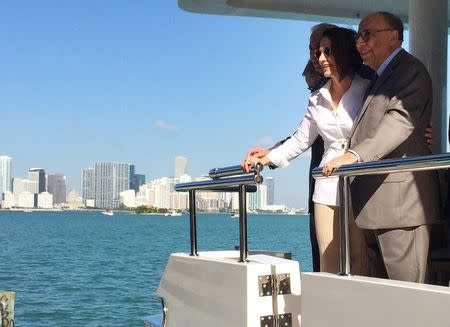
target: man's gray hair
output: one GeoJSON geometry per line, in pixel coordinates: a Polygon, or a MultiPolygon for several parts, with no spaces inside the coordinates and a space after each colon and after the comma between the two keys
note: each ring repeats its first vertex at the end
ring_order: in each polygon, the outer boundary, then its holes
{"type": "Polygon", "coordinates": [[[377,12],[374,14],[381,15],[384,19],[385,21],[392,29],[397,31],[399,36],[399,40],[403,42],[404,27],[403,23],[400,17],[397,16],[389,12],[377,12]]]}

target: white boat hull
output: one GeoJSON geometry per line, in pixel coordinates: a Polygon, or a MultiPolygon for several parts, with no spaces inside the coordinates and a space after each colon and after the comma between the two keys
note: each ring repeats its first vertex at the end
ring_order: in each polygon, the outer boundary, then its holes
{"type": "MultiPolygon", "coordinates": [[[[450,326],[450,287],[428,285],[359,276],[349,276],[345,277],[326,273],[303,273],[300,280],[300,271],[298,262],[265,255],[250,255],[247,263],[238,263],[239,251],[216,251],[212,252],[202,252],[197,256],[190,256],[184,253],[171,254],[156,295],[164,299],[166,308],[166,327],[258,327],[262,326],[327,327],[385,327],[389,326],[428,327],[450,326]],[[290,294],[261,296],[261,276],[290,276],[290,294]],[[280,319],[290,314],[290,321],[273,324],[267,317],[276,317],[280,319]]],[[[146,326],[164,326],[149,323],[146,326]]]]}

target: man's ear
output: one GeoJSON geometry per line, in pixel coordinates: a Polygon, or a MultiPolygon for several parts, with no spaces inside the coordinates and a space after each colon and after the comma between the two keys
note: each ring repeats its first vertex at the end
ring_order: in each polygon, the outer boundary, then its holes
{"type": "Polygon", "coordinates": [[[390,37],[391,42],[393,42],[398,43],[396,42],[401,42],[400,38],[399,40],[400,34],[399,36],[399,31],[396,30],[392,30],[391,33],[391,39],[390,37]]]}

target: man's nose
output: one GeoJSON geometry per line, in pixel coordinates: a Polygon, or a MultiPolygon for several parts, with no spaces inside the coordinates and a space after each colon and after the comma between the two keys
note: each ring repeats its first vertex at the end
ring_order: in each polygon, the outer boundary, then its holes
{"type": "Polygon", "coordinates": [[[361,54],[362,50],[364,46],[364,43],[362,42],[358,42],[357,40],[356,47],[357,49],[360,54],[361,54]]]}
{"type": "Polygon", "coordinates": [[[355,39],[356,47],[358,48],[364,44],[365,44],[365,42],[360,34],[356,40],[355,39]]]}

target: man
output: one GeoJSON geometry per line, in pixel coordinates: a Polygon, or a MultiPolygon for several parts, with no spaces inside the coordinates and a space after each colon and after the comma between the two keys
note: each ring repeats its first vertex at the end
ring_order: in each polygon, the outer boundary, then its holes
{"type": "MultiPolygon", "coordinates": [[[[387,12],[379,12],[368,15],[361,21],[356,38],[358,51],[367,65],[377,72],[378,77],[368,89],[366,98],[358,115],[355,120],[350,141],[350,148],[344,155],[323,166],[324,175],[329,175],[341,165],[374,160],[425,155],[429,155],[430,151],[423,139],[423,132],[431,119],[432,99],[431,79],[424,65],[417,59],[401,48],[403,37],[403,24],[399,18],[387,12]]],[[[429,225],[439,218],[439,195],[437,175],[435,172],[405,173],[356,177],[351,184],[353,211],[357,225],[361,228],[365,229],[369,247],[380,251],[388,278],[407,281],[424,282],[429,243],[429,225]]],[[[376,269],[376,262],[371,260],[372,269],[376,269]]]]}
{"type": "MultiPolygon", "coordinates": [[[[316,91],[326,83],[327,79],[323,76],[322,69],[314,53],[320,47],[320,40],[324,31],[335,26],[330,24],[322,23],[312,27],[311,32],[309,46],[310,61],[319,77],[312,85],[308,84],[308,89],[312,92],[316,91]]],[[[312,197],[314,190],[315,182],[309,173],[309,190],[308,209],[310,216],[310,234],[312,253],[313,271],[320,271],[319,252],[315,229],[315,224],[312,197]]],[[[324,150],[324,144],[322,138],[319,136],[311,147],[310,173],[313,168],[319,166],[324,150]]],[[[247,156],[253,156],[261,158],[268,154],[269,150],[277,147],[284,143],[289,137],[274,145],[272,148],[268,149],[261,147],[253,147],[248,150],[247,156]]],[[[248,170],[248,168],[244,159],[242,166],[248,170]]],[[[276,166],[270,166],[271,170],[277,168],[276,166]]],[[[307,78],[305,69],[303,76],[307,78]]]]}

